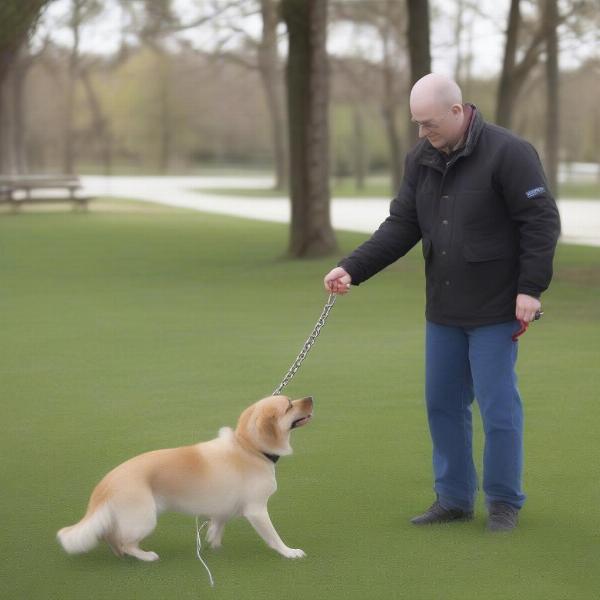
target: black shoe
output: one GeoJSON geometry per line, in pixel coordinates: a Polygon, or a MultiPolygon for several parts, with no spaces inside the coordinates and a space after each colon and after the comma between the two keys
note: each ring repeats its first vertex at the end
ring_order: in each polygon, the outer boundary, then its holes
{"type": "Polygon", "coordinates": [[[422,525],[444,523],[456,521],[469,521],[473,519],[473,511],[464,511],[460,509],[447,509],[443,508],[437,499],[432,506],[424,513],[411,519],[411,523],[417,525],[422,525]]]}
{"type": "Polygon", "coordinates": [[[487,524],[487,530],[493,532],[510,531],[516,528],[518,521],[518,509],[508,504],[500,502],[491,502],[489,506],[489,518],[487,524]]]}

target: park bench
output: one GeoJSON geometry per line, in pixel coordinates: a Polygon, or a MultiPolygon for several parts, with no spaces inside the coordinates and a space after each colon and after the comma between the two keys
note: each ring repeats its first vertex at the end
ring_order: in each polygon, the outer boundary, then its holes
{"type": "Polygon", "coordinates": [[[0,204],[7,203],[11,206],[13,212],[17,212],[24,203],[49,203],[72,202],[75,208],[86,210],[88,202],[93,198],[78,193],[81,188],[81,182],[77,176],[67,175],[15,175],[13,176],[0,176],[0,204]]]}

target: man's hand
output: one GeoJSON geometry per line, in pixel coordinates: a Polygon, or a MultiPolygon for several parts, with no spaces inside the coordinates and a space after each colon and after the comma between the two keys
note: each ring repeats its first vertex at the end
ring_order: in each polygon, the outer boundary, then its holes
{"type": "Polygon", "coordinates": [[[541,303],[537,298],[524,294],[518,294],[516,301],[516,319],[524,321],[528,323],[534,321],[536,313],[541,309],[541,303]]]}
{"type": "Polygon", "coordinates": [[[341,267],[336,267],[327,274],[324,279],[324,286],[327,291],[331,293],[341,294],[345,294],[349,291],[351,280],[351,276],[341,267]]]}

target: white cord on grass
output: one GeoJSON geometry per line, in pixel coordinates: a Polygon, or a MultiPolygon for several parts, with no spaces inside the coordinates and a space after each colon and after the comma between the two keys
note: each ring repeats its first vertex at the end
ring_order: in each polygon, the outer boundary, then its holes
{"type": "Polygon", "coordinates": [[[196,516],[196,556],[201,562],[205,568],[208,574],[211,587],[214,587],[214,580],[210,570],[207,564],[203,559],[200,552],[202,546],[201,541],[201,537],[200,533],[203,528],[209,523],[206,520],[200,527],[198,516],[196,516]]]}

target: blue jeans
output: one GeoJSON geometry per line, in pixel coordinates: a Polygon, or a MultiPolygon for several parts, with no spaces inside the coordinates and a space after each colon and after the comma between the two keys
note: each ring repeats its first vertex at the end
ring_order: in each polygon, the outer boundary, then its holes
{"type": "Polygon", "coordinates": [[[522,489],[523,446],[523,414],[515,370],[518,343],[512,341],[511,336],[518,328],[518,321],[468,328],[426,323],[426,400],[429,426],[433,444],[433,467],[435,482],[434,488],[443,507],[472,510],[478,485],[472,454],[472,403],[475,396],[479,405],[485,436],[485,445],[483,465],[483,487],[487,502],[500,501],[520,509],[526,499],[522,489]]]}

